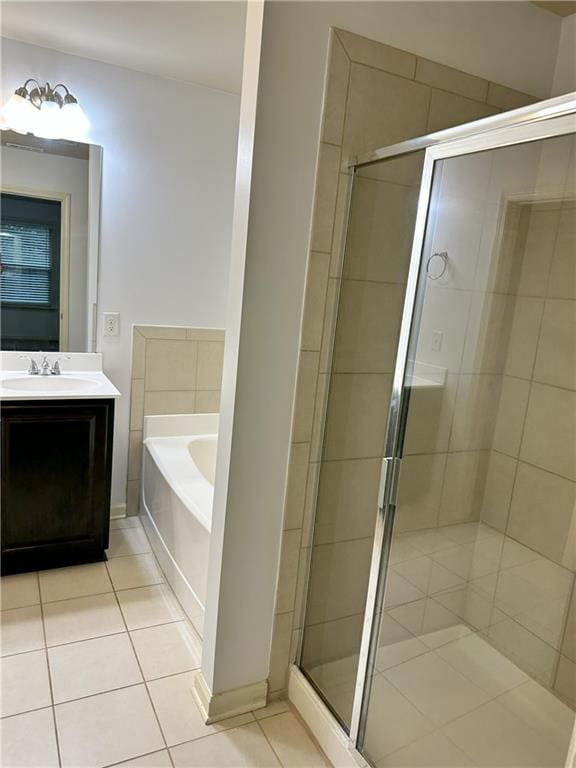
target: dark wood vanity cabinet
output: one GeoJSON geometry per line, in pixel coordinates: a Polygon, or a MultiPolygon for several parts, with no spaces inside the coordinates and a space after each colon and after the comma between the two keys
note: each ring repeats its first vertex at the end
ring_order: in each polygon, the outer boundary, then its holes
{"type": "Polygon", "coordinates": [[[1,407],[1,464],[2,480],[1,503],[1,569],[4,574],[103,560],[108,546],[111,482],[114,400],[78,400],[4,401],[1,407]]]}

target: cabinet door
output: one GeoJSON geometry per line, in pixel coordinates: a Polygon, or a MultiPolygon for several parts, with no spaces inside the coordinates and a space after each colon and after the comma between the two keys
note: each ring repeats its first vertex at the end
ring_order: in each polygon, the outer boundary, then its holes
{"type": "Polygon", "coordinates": [[[48,404],[28,404],[23,402],[4,404],[2,414],[2,550],[6,564],[6,555],[27,550],[38,554],[76,549],[80,557],[83,550],[103,551],[108,545],[108,533],[113,405],[110,401],[52,401],[48,404]]]}

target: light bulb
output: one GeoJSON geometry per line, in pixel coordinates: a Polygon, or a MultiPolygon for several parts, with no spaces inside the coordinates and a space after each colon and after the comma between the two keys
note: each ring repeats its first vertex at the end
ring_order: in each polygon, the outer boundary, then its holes
{"type": "Polygon", "coordinates": [[[34,134],[41,138],[55,139],[61,137],[62,133],[61,118],[61,109],[58,103],[54,101],[43,101],[40,110],[36,125],[34,130],[34,134]]]}
{"type": "Polygon", "coordinates": [[[62,134],[65,138],[79,140],[84,138],[90,124],[84,112],[76,101],[63,104],[61,120],[62,134]]]}
{"type": "Polygon", "coordinates": [[[3,122],[7,128],[19,133],[24,134],[30,132],[34,132],[39,113],[29,100],[22,96],[14,93],[2,109],[1,115],[3,122]]]}

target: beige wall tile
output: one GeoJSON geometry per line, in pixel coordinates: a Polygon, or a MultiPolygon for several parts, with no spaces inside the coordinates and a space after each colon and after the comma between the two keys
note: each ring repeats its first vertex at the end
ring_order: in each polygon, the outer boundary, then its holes
{"type": "Polygon", "coordinates": [[[490,104],[505,110],[515,109],[538,101],[537,98],[492,82],[490,82],[486,101],[490,104]]]}
{"type": "MultiPolygon", "coordinates": [[[[354,656],[359,653],[363,619],[361,614],[313,626],[308,626],[304,636],[304,657],[311,668],[317,664],[354,656]]],[[[352,703],[351,698],[349,704],[350,710],[352,703]]]]}
{"type": "Polygon", "coordinates": [[[439,90],[433,89],[432,92],[426,132],[433,132],[479,119],[499,112],[500,110],[495,107],[480,103],[471,99],[439,90]]]}
{"type": "Polygon", "coordinates": [[[320,149],[313,222],[312,241],[312,250],[330,253],[332,245],[332,241],[340,165],[340,148],[333,145],[322,143],[320,149]]]}
{"type": "Polygon", "coordinates": [[[484,102],[488,92],[488,82],[482,79],[453,68],[442,65],[426,59],[418,58],[417,63],[415,79],[422,83],[473,99],[484,102]]]}
{"type": "Polygon", "coordinates": [[[190,328],[186,328],[186,337],[188,340],[199,341],[225,341],[225,331],[218,329],[190,328]]]}
{"type": "Polygon", "coordinates": [[[139,514],[141,484],[139,480],[129,480],[127,484],[127,501],[126,514],[130,516],[139,514]]]}
{"type": "Polygon", "coordinates": [[[350,62],[343,46],[333,29],[330,34],[330,54],[324,103],[322,138],[323,142],[341,145],[345,112],[350,62]]]}
{"type": "Polygon", "coordinates": [[[565,207],[561,210],[557,240],[555,246],[548,287],[548,296],[556,298],[576,299],[576,260],[573,255],[576,251],[576,207],[565,207]]]}
{"type": "Polygon", "coordinates": [[[139,379],[144,378],[145,370],[145,361],[146,339],[134,326],[133,330],[132,353],[132,379],[139,379]]]}
{"type": "Polygon", "coordinates": [[[335,216],[332,248],[330,266],[330,277],[341,277],[345,249],[348,220],[348,214],[352,183],[352,177],[350,174],[340,173],[338,184],[338,189],[335,216]]]}
{"type": "Polygon", "coordinates": [[[576,393],[554,387],[534,383],[531,389],[525,427],[520,454],[522,460],[576,481],[576,393]]]}
{"type": "Polygon", "coordinates": [[[224,350],[224,342],[206,342],[202,341],[198,343],[198,350],[196,384],[196,388],[200,390],[220,390],[222,382],[222,377],[224,350]]]}
{"type": "Polygon", "coordinates": [[[301,532],[298,528],[297,530],[287,530],[282,533],[282,540],[275,613],[285,613],[294,609],[295,594],[300,550],[301,532]]]}
{"type": "Polygon", "coordinates": [[[324,459],[373,458],[382,456],[392,379],[390,374],[333,374],[327,413],[324,447],[324,459]]]}
{"type": "Polygon", "coordinates": [[[143,435],[141,430],[136,431],[130,431],[129,438],[128,476],[128,480],[135,480],[139,479],[141,475],[142,453],[142,443],[143,435]]]}
{"type": "Polygon", "coordinates": [[[464,452],[448,454],[447,459],[439,518],[440,525],[447,525],[453,523],[479,519],[488,461],[488,451],[465,451],[464,452]]]}
{"type": "Polygon", "coordinates": [[[268,679],[269,685],[269,694],[286,688],[293,620],[293,613],[276,614],[274,621],[269,675],[268,679]]]}
{"type": "Polygon", "coordinates": [[[354,63],[351,68],[351,75],[344,135],[344,156],[347,157],[372,150],[426,133],[426,121],[430,91],[428,87],[382,71],[354,63]],[[394,104],[396,109],[383,109],[381,105],[394,104]]]}
{"type": "Polygon", "coordinates": [[[416,389],[411,392],[410,405],[408,413],[404,449],[405,455],[425,453],[447,452],[459,379],[459,375],[448,375],[445,388],[426,388],[416,389]]]}
{"type": "Polygon", "coordinates": [[[530,388],[530,382],[526,380],[503,376],[499,402],[493,405],[497,409],[497,413],[492,446],[495,450],[513,457],[517,457],[519,453],[530,388]]]}
{"type": "Polygon", "coordinates": [[[384,44],[349,32],[341,29],[335,29],[336,33],[352,61],[364,64],[409,78],[413,78],[416,67],[416,57],[408,52],[384,44]]]}
{"type": "Polygon", "coordinates": [[[294,627],[299,628],[303,627],[305,619],[305,609],[306,587],[310,561],[311,547],[301,547],[299,556],[298,573],[296,588],[294,612],[294,627]]]}
{"type": "Polygon", "coordinates": [[[147,391],[144,397],[144,414],[149,415],[172,414],[184,413],[191,414],[195,412],[195,391],[147,391]]]}
{"type": "Polygon", "coordinates": [[[437,523],[446,463],[446,454],[404,456],[402,461],[395,526],[397,532],[435,527],[437,523]]]}
{"type": "Polygon", "coordinates": [[[319,360],[319,352],[301,351],[300,355],[296,389],[292,435],[293,442],[311,442],[313,419],[319,360]]]}
{"type": "Polygon", "coordinates": [[[559,661],[556,679],[554,688],[557,692],[572,708],[576,708],[576,664],[566,657],[561,655],[559,661]]]}
{"type": "Polygon", "coordinates": [[[462,372],[489,373],[501,373],[504,369],[514,310],[514,297],[492,293],[481,293],[475,292],[472,297],[461,368],[462,372]]]}
{"type": "Polygon", "coordinates": [[[143,426],[144,393],[144,380],[140,379],[132,380],[131,391],[130,429],[134,430],[141,430],[143,426]]]}
{"type": "Polygon", "coordinates": [[[392,373],[395,365],[397,345],[404,298],[404,286],[351,280],[342,280],[340,298],[339,315],[334,348],[333,369],[335,373],[392,373]]]}
{"type": "Polygon", "coordinates": [[[491,450],[488,464],[486,480],[483,496],[480,518],[483,522],[504,533],[508,522],[508,518],[517,465],[517,460],[491,450]]]}
{"type": "Polygon", "coordinates": [[[330,254],[311,252],[309,257],[307,281],[306,285],[301,340],[301,349],[310,350],[320,350],[322,337],[330,263],[330,254]]]}
{"type": "MultiPolygon", "coordinates": [[[[545,303],[544,312],[534,371],[534,379],[540,382],[576,390],[576,300],[547,299],[545,303]]],[[[576,250],[574,256],[576,261],[576,250]]]]}
{"type": "Polygon", "coordinates": [[[301,528],[303,520],[310,447],[310,443],[295,443],[291,447],[284,516],[284,529],[301,528]]]}
{"type": "Polygon", "coordinates": [[[213,390],[207,391],[197,390],[195,394],[195,413],[218,413],[220,410],[220,396],[221,394],[219,390],[213,390]]]}
{"type": "Polygon", "coordinates": [[[373,536],[377,512],[381,459],[362,459],[355,460],[323,462],[321,466],[314,536],[315,543],[319,544],[373,536]]]}
{"type": "Polygon", "coordinates": [[[564,639],[561,649],[561,653],[576,663],[576,591],[573,590],[566,623],[564,639]]]}
{"type": "Polygon", "coordinates": [[[502,376],[489,374],[461,374],[456,398],[450,443],[450,451],[464,451],[488,449],[492,446],[492,442],[502,381],[502,376]]]}
{"type": "Polygon", "coordinates": [[[562,563],[568,534],[574,513],[576,498],[576,486],[573,482],[521,462],[519,463],[511,506],[507,533],[517,540],[558,563],[562,563]]]}
{"type": "Polygon", "coordinates": [[[414,188],[372,179],[356,177],[351,204],[347,249],[343,272],[345,277],[353,279],[405,284],[409,266],[417,204],[417,192],[414,188]]]}
{"type": "Polygon", "coordinates": [[[320,354],[319,367],[320,373],[326,373],[331,370],[333,351],[333,343],[337,320],[338,304],[341,281],[338,279],[330,278],[328,284],[323,328],[320,354]]]}
{"type": "Polygon", "coordinates": [[[316,508],[317,504],[319,479],[320,475],[320,462],[313,462],[309,464],[306,488],[306,493],[302,534],[302,547],[308,547],[312,545],[312,541],[315,521],[316,508]]]}
{"type": "Polygon", "coordinates": [[[518,295],[543,297],[546,295],[549,274],[556,241],[560,216],[560,211],[555,209],[547,210],[533,209],[527,205],[522,215],[522,225],[524,229],[525,238],[519,253],[519,276],[517,286],[518,295]]]}
{"type": "Polygon", "coordinates": [[[165,326],[151,326],[139,325],[137,327],[139,332],[147,339],[169,339],[173,340],[178,339],[186,339],[187,330],[185,327],[165,326]]]}
{"type": "Polygon", "coordinates": [[[464,347],[467,341],[467,326],[473,294],[471,291],[437,287],[429,281],[422,309],[422,317],[417,345],[416,359],[446,368],[450,373],[457,373],[461,370],[464,347]],[[432,354],[433,331],[442,329],[443,335],[441,350],[432,354]]]}
{"type": "Polygon", "coordinates": [[[320,461],[322,457],[323,445],[330,379],[330,375],[321,373],[318,377],[314,414],[310,454],[311,461],[320,461]]]}
{"type": "Polygon", "coordinates": [[[194,390],[196,386],[196,371],[198,351],[197,342],[182,340],[168,340],[148,339],[146,346],[146,366],[145,370],[146,390],[194,390]]]}
{"type": "Polygon", "coordinates": [[[515,302],[504,370],[508,375],[527,379],[531,378],[535,359],[544,304],[543,299],[518,296],[515,302]]]}

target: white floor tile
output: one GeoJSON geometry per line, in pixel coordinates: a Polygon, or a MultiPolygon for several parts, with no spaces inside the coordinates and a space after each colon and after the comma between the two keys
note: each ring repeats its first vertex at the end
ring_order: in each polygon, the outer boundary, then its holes
{"type": "Polygon", "coordinates": [[[40,589],[43,603],[110,592],[112,592],[112,585],[108,576],[105,564],[100,562],[43,571],[39,573],[40,589]]]}
{"type": "Polygon", "coordinates": [[[1,655],[6,655],[36,650],[44,647],[44,636],[42,622],[41,607],[38,605],[2,611],[0,615],[0,633],[1,655]]]}
{"type": "Polygon", "coordinates": [[[281,765],[256,722],[175,747],[170,750],[176,768],[274,768],[281,765]]]}
{"type": "Polygon", "coordinates": [[[497,766],[501,768],[562,768],[567,755],[556,744],[547,741],[539,734],[498,702],[494,700],[465,716],[445,726],[444,733],[480,766],[497,766]]]}
{"type": "Polygon", "coordinates": [[[575,712],[543,687],[532,680],[497,698],[498,702],[507,708],[515,715],[540,734],[548,741],[556,743],[561,751],[567,753],[570,740],[575,721],[575,712]]]}
{"type": "Polygon", "coordinates": [[[365,744],[368,753],[373,760],[377,760],[399,749],[433,731],[435,726],[426,718],[395,688],[383,676],[377,675],[373,680],[367,724],[365,744]]]}
{"type": "Polygon", "coordinates": [[[134,515],[120,518],[111,519],[110,524],[110,530],[116,530],[135,527],[141,527],[141,522],[139,516],[134,515]]]}
{"type": "Polygon", "coordinates": [[[169,754],[167,750],[162,750],[151,754],[129,760],[115,765],[115,768],[172,768],[172,763],[169,754]]]}
{"type": "Polygon", "coordinates": [[[389,613],[392,618],[415,636],[420,636],[455,626],[460,626],[462,623],[456,615],[432,598],[426,598],[421,600],[392,609],[389,613]]]}
{"type": "Polygon", "coordinates": [[[417,559],[406,561],[394,566],[394,571],[402,576],[427,595],[440,591],[463,585],[463,581],[459,576],[448,570],[428,556],[424,556],[417,559]]]}
{"type": "Polygon", "coordinates": [[[457,672],[433,651],[425,655],[420,656],[383,673],[388,680],[421,712],[438,725],[442,725],[479,706],[491,697],[457,672]]]}
{"type": "Polygon", "coordinates": [[[526,674],[499,652],[481,638],[473,633],[463,638],[438,648],[436,652],[451,666],[480,688],[495,697],[529,680],[526,674]]]}
{"type": "Polygon", "coordinates": [[[435,732],[385,757],[377,763],[377,768],[465,768],[475,765],[460,749],[439,732],[435,732]]]}
{"type": "Polygon", "coordinates": [[[288,701],[282,700],[271,701],[266,707],[253,712],[257,720],[259,720],[286,712],[291,711],[287,702],[288,701]]]}
{"type": "Polygon", "coordinates": [[[467,626],[463,624],[456,624],[456,625],[425,634],[420,636],[420,640],[430,648],[434,649],[465,636],[470,634],[472,630],[467,626]]]}
{"type": "Polygon", "coordinates": [[[162,750],[148,755],[136,758],[120,763],[116,764],[115,768],[172,768],[172,763],[169,754],[167,750],[162,750]]]}
{"type": "Polygon", "coordinates": [[[3,720],[1,724],[2,733],[1,746],[1,763],[4,768],[58,768],[59,764],[53,713],[52,708],[48,708],[10,717],[3,720]]]}
{"type": "Polygon", "coordinates": [[[330,765],[304,728],[292,712],[288,712],[261,721],[261,727],[284,768],[322,768],[330,765]]]}
{"type": "Polygon", "coordinates": [[[139,527],[133,527],[111,531],[109,539],[109,547],[106,555],[110,558],[147,553],[151,551],[149,542],[143,528],[139,527]]]}
{"type": "Polygon", "coordinates": [[[0,679],[1,683],[0,694],[0,716],[4,717],[52,705],[45,649],[28,653],[5,657],[0,660],[0,679]]]}
{"type": "Polygon", "coordinates": [[[417,638],[413,637],[398,642],[380,646],[376,654],[375,666],[378,671],[382,671],[389,668],[397,665],[424,653],[428,652],[429,648],[417,638]]]}
{"type": "Polygon", "coordinates": [[[152,681],[147,685],[168,746],[172,746],[177,744],[206,736],[253,721],[253,716],[249,713],[215,723],[211,725],[206,725],[195,702],[192,691],[194,677],[196,673],[192,672],[152,681]]]}
{"type": "Polygon", "coordinates": [[[38,576],[36,572],[27,573],[4,576],[0,579],[0,605],[2,610],[7,610],[15,608],[39,604],[40,600],[38,585],[38,576]]]}
{"type": "Polygon", "coordinates": [[[472,589],[468,587],[467,588],[441,593],[435,596],[435,599],[461,619],[477,630],[483,630],[496,623],[502,621],[507,617],[496,607],[492,601],[479,594],[472,589]]]}
{"type": "Polygon", "coordinates": [[[44,620],[48,647],[121,632],[126,630],[114,593],[101,594],[44,604],[44,620]]]}
{"type": "Polygon", "coordinates": [[[63,768],[94,768],[111,764],[163,749],[164,744],[145,686],[139,685],[55,706],[57,727],[63,768]]]}
{"type": "Polygon", "coordinates": [[[55,704],[82,697],[136,684],[143,679],[127,632],[123,633],[59,646],[49,649],[49,657],[55,704]]]}
{"type": "Polygon", "coordinates": [[[162,584],[117,592],[118,599],[129,630],[137,629],[181,620],[185,618],[182,610],[168,585],[162,584]]]}
{"type": "Polygon", "coordinates": [[[113,558],[107,562],[108,570],[115,589],[120,590],[152,585],[162,583],[164,578],[153,554],[146,554],[113,558]]]}
{"type": "Polygon", "coordinates": [[[199,668],[201,662],[202,644],[200,639],[187,621],[181,621],[168,624],[155,626],[133,631],[131,636],[145,679],[150,680],[199,668]]]}

